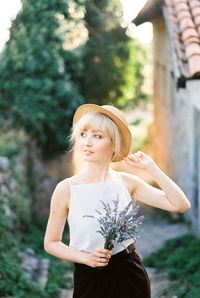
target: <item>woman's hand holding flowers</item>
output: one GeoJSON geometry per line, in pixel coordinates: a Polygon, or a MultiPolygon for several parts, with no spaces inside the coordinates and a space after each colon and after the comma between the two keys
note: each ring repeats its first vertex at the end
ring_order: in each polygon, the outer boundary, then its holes
{"type": "Polygon", "coordinates": [[[152,158],[143,152],[139,151],[133,154],[130,154],[125,158],[124,159],[128,165],[143,169],[148,170],[149,170],[156,166],[156,165],[152,158]]]}
{"type": "Polygon", "coordinates": [[[111,251],[106,249],[103,249],[99,248],[101,249],[97,249],[92,253],[87,254],[87,258],[86,265],[87,265],[94,268],[97,267],[103,267],[107,265],[108,265],[109,260],[111,256],[111,251]]]}

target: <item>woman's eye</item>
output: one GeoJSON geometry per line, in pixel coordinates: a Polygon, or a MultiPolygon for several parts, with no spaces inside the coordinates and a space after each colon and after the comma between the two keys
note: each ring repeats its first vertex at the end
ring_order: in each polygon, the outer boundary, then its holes
{"type": "MultiPolygon", "coordinates": [[[[102,136],[98,134],[94,134],[94,137],[98,139],[101,139],[102,137],[102,136]]],[[[85,132],[81,132],[80,135],[81,137],[85,137],[86,135],[86,133],[85,132]]]]}
{"type": "Polygon", "coordinates": [[[103,137],[101,135],[95,134],[95,137],[99,139],[103,137]]]}

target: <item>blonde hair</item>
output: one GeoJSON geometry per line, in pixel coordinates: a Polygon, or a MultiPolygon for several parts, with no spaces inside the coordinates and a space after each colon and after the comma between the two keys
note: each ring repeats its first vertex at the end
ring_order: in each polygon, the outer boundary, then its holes
{"type": "Polygon", "coordinates": [[[115,152],[113,153],[112,160],[113,161],[121,156],[121,134],[119,129],[115,122],[106,115],[102,113],[98,112],[89,112],[84,115],[81,118],[75,125],[76,126],[72,127],[71,132],[69,136],[69,141],[73,150],[74,145],[76,145],[79,139],[81,133],[84,129],[88,129],[89,128],[95,130],[100,130],[105,131],[108,133],[115,148],[115,152]]]}

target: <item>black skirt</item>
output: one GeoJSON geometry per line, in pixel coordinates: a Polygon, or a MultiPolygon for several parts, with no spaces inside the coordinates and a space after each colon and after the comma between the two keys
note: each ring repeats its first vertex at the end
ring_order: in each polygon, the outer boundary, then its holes
{"type": "Polygon", "coordinates": [[[100,268],[93,268],[84,264],[74,263],[74,289],[73,298],[151,298],[150,285],[150,281],[148,275],[144,266],[141,259],[137,253],[133,244],[129,248],[129,253],[125,250],[116,254],[111,257],[107,266],[100,268]]]}

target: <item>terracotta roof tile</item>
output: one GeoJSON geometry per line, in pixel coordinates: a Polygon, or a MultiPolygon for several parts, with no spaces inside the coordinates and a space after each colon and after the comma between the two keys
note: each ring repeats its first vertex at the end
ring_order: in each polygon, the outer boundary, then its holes
{"type": "Polygon", "coordinates": [[[198,0],[190,0],[189,3],[189,4],[191,8],[200,6],[200,4],[198,0]]]}
{"type": "Polygon", "coordinates": [[[184,60],[187,61],[184,51],[181,49],[180,44],[176,39],[176,48],[178,53],[178,57],[182,59],[180,60],[184,60]]]}
{"type": "Polygon", "coordinates": [[[200,15],[200,6],[192,8],[191,7],[192,14],[194,17],[200,15]]]}
{"type": "Polygon", "coordinates": [[[186,50],[186,56],[188,59],[193,55],[200,55],[200,45],[196,43],[191,43],[187,45],[186,50]]]}
{"type": "Polygon", "coordinates": [[[199,15],[195,17],[194,20],[195,23],[198,27],[200,24],[200,15],[199,15]]]}
{"type": "Polygon", "coordinates": [[[184,76],[188,78],[193,77],[200,76],[200,0],[165,0],[168,12],[170,24],[173,31],[175,45],[177,53],[178,60],[181,72],[184,76]]]}
{"type": "Polygon", "coordinates": [[[180,19],[182,20],[179,22],[181,30],[182,31],[183,31],[188,28],[195,28],[195,26],[192,20],[192,19],[187,17],[187,18],[180,19]]]}
{"type": "MultiPolygon", "coordinates": [[[[176,4],[181,2],[186,3],[187,3],[187,0],[174,0],[175,5],[176,4]]],[[[170,2],[172,1],[170,0],[169,0],[170,2]]]]}
{"type": "Polygon", "coordinates": [[[200,58],[198,53],[197,55],[195,55],[191,56],[188,62],[190,71],[191,73],[191,77],[195,77],[200,75],[200,68],[199,66],[200,62],[200,58]]]}
{"type": "Polygon", "coordinates": [[[185,40],[185,46],[189,45],[191,43],[195,43],[199,44],[199,38],[198,37],[194,37],[192,36],[188,38],[185,40]]]}
{"type": "Polygon", "coordinates": [[[181,2],[179,2],[175,4],[175,7],[176,11],[180,11],[187,10],[185,11],[189,10],[189,6],[185,3],[181,2]]]}
{"type": "Polygon", "coordinates": [[[193,28],[185,28],[184,32],[183,30],[182,33],[182,38],[184,42],[185,40],[185,43],[187,39],[191,37],[197,37],[197,39],[199,35],[198,35],[197,31],[193,28]]]}
{"type": "Polygon", "coordinates": [[[189,17],[189,19],[191,15],[190,14],[189,10],[183,10],[179,12],[177,16],[177,19],[179,23],[182,19],[187,18],[189,17]]]}

